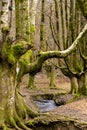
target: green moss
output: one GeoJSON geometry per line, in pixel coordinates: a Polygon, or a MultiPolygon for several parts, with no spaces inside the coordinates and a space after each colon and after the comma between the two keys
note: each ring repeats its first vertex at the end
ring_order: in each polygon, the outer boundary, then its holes
{"type": "Polygon", "coordinates": [[[30,29],[31,34],[35,32],[35,30],[36,30],[34,25],[32,25],[31,24],[30,29]]]}
{"type": "Polygon", "coordinates": [[[10,39],[8,39],[4,44],[3,49],[3,54],[8,58],[6,59],[12,63],[15,63],[16,61],[16,60],[13,54],[10,44],[10,39]]]}
{"type": "Polygon", "coordinates": [[[9,53],[8,58],[11,63],[13,62],[14,64],[16,61],[16,60],[12,53],[9,53]]]}
{"type": "MultiPolygon", "coordinates": [[[[21,4],[22,3],[27,0],[20,0],[21,4]]],[[[19,0],[15,0],[17,1],[19,0]]]]}
{"type": "Polygon", "coordinates": [[[10,30],[9,26],[6,26],[2,28],[2,32],[5,33],[7,32],[7,34],[10,30]]]}
{"type": "Polygon", "coordinates": [[[16,42],[16,44],[12,46],[12,50],[14,55],[18,60],[22,54],[23,55],[25,52],[25,48],[26,50],[25,45],[26,47],[29,43],[25,41],[19,40],[21,41],[16,42]]]}
{"type": "Polygon", "coordinates": [[[23,54],[24,49],[22,45],[21,47],[21,44],[18,44],[13,46],[13,51],[14,55],[18,57],[19,56],[22,54],[23,54]]]}
{"type": "Polygon", "coordinates": [[[27,66],[28,64],[28,63],[25,59],[21,58],[19,61],[20,66],[27,66]]]}
{"type": "Polygon", "coordinates": [[[76,63],[74,67],[75,68],[77,72],[79,72],[83,71],[84,67],[83,69],[83,63],[82,65],[80,61],[80,64],[76,63]]]}
{"type": "Polygon", "coordinates": [[[19,61],[19,62],[21,65],[26,66],[31,62],[32,58],[32,50],[28,50],[24,55],[22,55],[19,61]]]}
{"type": "Polygon", "coordinates": [[[26,31],[26,34],[29,35],[29,31],[26,31]]]}

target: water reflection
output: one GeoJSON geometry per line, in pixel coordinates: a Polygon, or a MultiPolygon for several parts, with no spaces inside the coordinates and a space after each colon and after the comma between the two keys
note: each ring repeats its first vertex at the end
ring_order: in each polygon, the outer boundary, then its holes
{"type": "Polygon", "coordinates": [[[54,100],[36,100],[35,103],[38,107],[40,110],[40,112],[44,112],[53,110],[53,109],[57,108],[56,104],[55,104],[54,100]]]}

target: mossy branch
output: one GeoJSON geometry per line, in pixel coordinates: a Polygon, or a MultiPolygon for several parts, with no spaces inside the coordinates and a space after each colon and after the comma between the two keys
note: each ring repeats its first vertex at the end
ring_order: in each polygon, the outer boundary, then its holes
{"type": "Polygon", "coordinates": [[[41,70],[42,66],[42,65],[44,62],[45,61],[48,59],[53,58],[62,58],[66,57],[74,51],[81,42],[80,41],[82,38],[87,32],[87,24],[86,24],[83,29],[81,33],[80,31],[80,33],[76,39],[71,46],[67,49],[63,51],[54,51],[40,52],[36,61],[25,66],[23,71],[22,75],[27,74],[25,73],[35,74],[41,70]]]}
{"type": "Polygon", "coordinates": [[[19,60],[21,56],[25,54],[28,50],[30,50],[33,46],[27,42],[22,40],[17,41],[13,44],[11,44],[11,42],[9,39],[5,42],[4,42],[1,55],[2,55],[2,58],[4,58],[9,62],[7,63],[14,64],[19,60]]]}
{"type": "Polygon", "coordinates": [[[17,41],[16,42],[13,46],[12,44],[12,48],[14,56],[15,57],[18,59],[29,50],[33,47],[32,45],[25,41],[21,40],[17,41]]]}

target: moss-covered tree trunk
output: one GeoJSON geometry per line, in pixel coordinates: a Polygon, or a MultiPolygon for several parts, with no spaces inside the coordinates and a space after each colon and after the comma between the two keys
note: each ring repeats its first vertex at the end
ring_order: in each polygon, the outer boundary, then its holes
{"type": "MultiPolygon", "coordinates": [[[[30,29],[30,33],[29,31],[30,34],[29,35],[30,39],[29,40],[32,45],[34,45],[35,39],[35,31],[36,29],[35,24],[36,16],[37,4],[38,0],[30,0],[29,3],[29,15],[30,29]]],[[[34,83],[35,75],[30,75],[29,73],[29,77],[28,88],[35,88],[34,83]]],[[[34,55],[36,54],[32,53],[32,54],[33,61],[35,56],[34,55]]],[[[32,60],[31,61],[32,63],[32,60]]]]}
{"type": "Polygon", "coordinates": [[[0,127],[4,127],[5,123],[4,125],[5,121],[7,115],[8,118],[8,111],[10,114],[9,115],[10,117],[13,113],[14,106],[15,102],[14,99],[15,101],[15,95],[14,90],[15,92],[14,83],[13,79],[14,81],[14,79],[12,75],[11,76],[11,72],[10,67],[7,65],[8,64],[3,62],[0,66],[0,90],[1,88],[0,95],[0,127]]]}
{"type": "Polygon", "coordinates": [[[55,68],[52,64],[51,66],[51,70],[50,75],[50,82],[49,87],[51,88],[55,88],[56,87],[55,82],[55,68]]]}
{"type": "MultiPolygon", "coordinates": [[[[87,72],[84,73],[78,78],[79,89],[79,93],[82,94],[87,95],[87,72]]],[[[81,0],[77,0],[79,6],[82,13],[86,20],[87,20],[87,1],[85,0],[86,1],[81,0]]],[[[85,50],[87,47],[87,42],[84,43],[84,40],[83,42],[84,46],[83,44],[84,48],[83,49],[81,45],[81,49],[83,53],[82,52],[82,57],[84,61],[85,72],[86,71],[87,71],[87,66],[86,68],[87,64],[87,61],[86,63],[87,59],[87,54],[85,50]]]]}
{"type": "MultiPolygon", "coordinates": [[[[67,0],[63,1],[63,0],[60,1],[54,0],[55,8],[55,13],[54,11],[56,18],[56,25],[55,23],[51,18],[51,20],[54,24],[54,25],[56,32],[53,36],[53,40],[55,36],[55,39],[54,41],[57,45],[59,50],[63,50],[70,46],[76,38],[80,31],[82,27],[85,23],[85,17],[87,20],[87,2],[82,0],[67,0]],[[64,42],[63,43],[63,44],[60,43],[64,42]],[[79,3],[79,7],[78,5],[79,3]],[[79,8],[80,6],[80,10],[79,8]],[[57,36],[56,34],[57,32],[57,36]]],[[[81,57],[80,53],[86,57],[87,53],[86,55],[85,51],[87,47],[87,43],[85,38],[86,36],[84,38],[81,42],[83,43],[82,46],[79,46],[79,49],[74,51],[74,53],[63,59],[58,61],[59,66],[63,73],[65,75],[70,78],[71,84],[71,92],[73,93],[77,93],[77,89],[76,87],[77,85],[78,89],[81,87],[78,87],[77,79],[74,77],[79,77],[79,75],[85,71],[86,71],[87,68],[85,66],[86,63],[83,61],[87,59],[81,57]]],[[[52,29],[51,27],[51,31],[52,33],[52,29]]]]}
{"type": "Polygon", "coordinates": [[[79,90],[78,91],[80,95],[87,95],[87,72],[83,74],[78,78],[78,82],[79,90]]]}
{"type": "Polygon", "coordinates": [[[32,74],[30,75],[29,73],[29,77],[28,88],[32,88],[31,89],[35,88],[34,81],[35,77],[36,76],[32,74]]]}
{"type": "Polygon", "coordinates": [[[5,130],[15,128],[19,130],[20,129],[19,127],[23,128],[21,129],[27,129],[25,130],[29,129],[22,123],[23,118],[27,119],[26,118],[25,114],[26,116],[27,114],[27,109],[25,109],[26,107],[23,102],[24,101],[19,98],[17,101],[17,96],[19,96],[19,95],[16,90],[17,90],[16,88],[17,86],[16,77],[15,66],[11,67],[10,65],[3,61],[2,61],[0,65],[0,91],[1,89],[0,94],[0,128],[3,129],[7,129],[5,130]],[[21,115],[21,117],[19,117],[19,112],[21,115]],[[18,112],[18,108],[20,108],[19,110],[18,112]],[[24,114],[24,110],[26,110],[25,112],[24,114]],[[20,103],[20,107],[19,105],[20,103]]]}
{"type": "Polygon", "coordinates": [[[41,13],[40,26],[40,49],[44,51],[45,50],[46,50],[45,37],[45,33],[44,35],[45,31],[45,13],[44,15],[45,9],[45,0],[41,0],[41,13]]]}
{"type": "Polygon", "coordinates": [[[71,93],[73,94],[77,94],[78,92],[78,82],[76,77],[72,76],[70,79],[71,87],[71,93]]]}

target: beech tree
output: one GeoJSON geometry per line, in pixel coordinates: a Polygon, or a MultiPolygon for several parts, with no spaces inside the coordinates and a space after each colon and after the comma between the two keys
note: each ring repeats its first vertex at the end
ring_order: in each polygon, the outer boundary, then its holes
{"type": "MultiPolygon", "coordinates": [[[[87,95],[87,50],[86,52],[87,47],[87,43],[86,40],[87,42],[86,38],[86,36],[84,40],[83,38],[83,44],[80,49],[81,50],[80,55],[81,53],[81,58],[83,59],[84,63],[84,73],[82,73],[81,78],[80,80],[79,78],[79,82],[80,82],[79,84],[81,87],[80,83],[84,86],[79,88],[83,88],[83,94],[87,95]],[[83,84],[81,82],[82,80],[83,84]]],[[[87,22],[87,1],[85,0],[86,1],[81,0],[77,0],[78,4],[83,15],[87,22]]]]}
{"type": "MultiPolygon", "coordinates": [[[[49,15],[52,15],[50,12],[51,5],[50,7],[51,2],[54,3],[51,1],[49,1],[41,0],[41,12],[40,16],[41,14],[40,25],[40,50],[44,51],[51,50],[55,50],[55,44],[51,42],[50,43],[51,39],[52,41],[50,28],[49,21],[49,15]]],[[[46,61],[44,65],[43,66],[43,67],[46,71],[47,78],[48,76],[50,81],[49,83],[49,87],[52,88],[56,87],[55,82],[55,66],[51,63],[56,61],[53,59],[46,61]]]]}
{"type": "Polygon", "coordinates": [[[31,129],[24,125],[24,124],[23,120],[27,120],[31,117],[37,116],[37,113],[33,112],[34,111],[30,109],[30,107],[26,105],[21,94],[20,93],[20,85],[21,79],[26,73],[35,74],[41,70],[42,65],[44,61],[50,58],[64,58],[75,50],[81,42],[80,41],[82,38],[87,32],[87,24],[86,24],[73,43],[70,47],[65,50],[61,51],[54,51],[40,52],[38,55],[36,60],[29,63],[25,57],[30,58],[31,54],[31,51],[30,51],[33,47],[31,42],[30,33],[30,29],[29,10],[29,0],[1,0],[0,3],[0,129],[7,130],[5,129],[10,130],[14,128],[18,130],[22,129],[25,130],[31,129]]]}
{"type": "MultiPolygon", "coordinates": [[[[29,40],[34,47],[34,43],[35,33],[36,27],[35,23],[36,19],[36,12],[38,0],[29,0],[29,4],[30,2],[29,7],[29,15],[30,29],[30,35],[29,33],[30,40],[29,40]]],[[[29,77],[28,88],[35,88],[34,81],[34,76],[36,75],[30,74],[29,73],[29,77]]],[[[32,54],[32,50],[29,52],[31,53],[31,57],[28,59],[26,60],[30,62],[32,61],[32,58],[34,61],[35,58],[33,57],[35,57],[33,53],[32,54]]]]}
{"type": "MultiPolygon", "coordinates": [[[[82,1],[79,0],[78,1],[78,2],[80,1],[80,6],[82,5],[81,12],[78,6],[78,4],[76,0],[65,0],[67,1],[59,0],[60,1],[54,0],[55,8],[55,18],[56,22],[54,24],[54,18],[52,21],[51,15],[50,20],[50,25],[52,34],[54,41],[54,42],[58,47],[59,50],[63,50],[70,46],[73,43],[77,36],[80,32],[82,27],[86,22],[85,18],[84,17],[86,17],[86,13],[83,9],[85,8],[86,10],[86,1],[84,4],[81,4],[82,1]],[[82,14],[83,11],[83,16],[82,14]],[[85,12],[85,16],[84,15],[85,12]]],[[[87,56],[85,49],[87,48],[86,35],[80,42],[84,43],[83,44],[79,46],[79,48],[72,54],[68,56],[61,60],[59,58],[58,63],[58,67],[61,69],[62,73],[70,79],[71,87],[71,92],[74,93],[85,94],[86,96],[87,92],[86,71],[87,71],[86,64],[86,54],[87,56]]]]}

